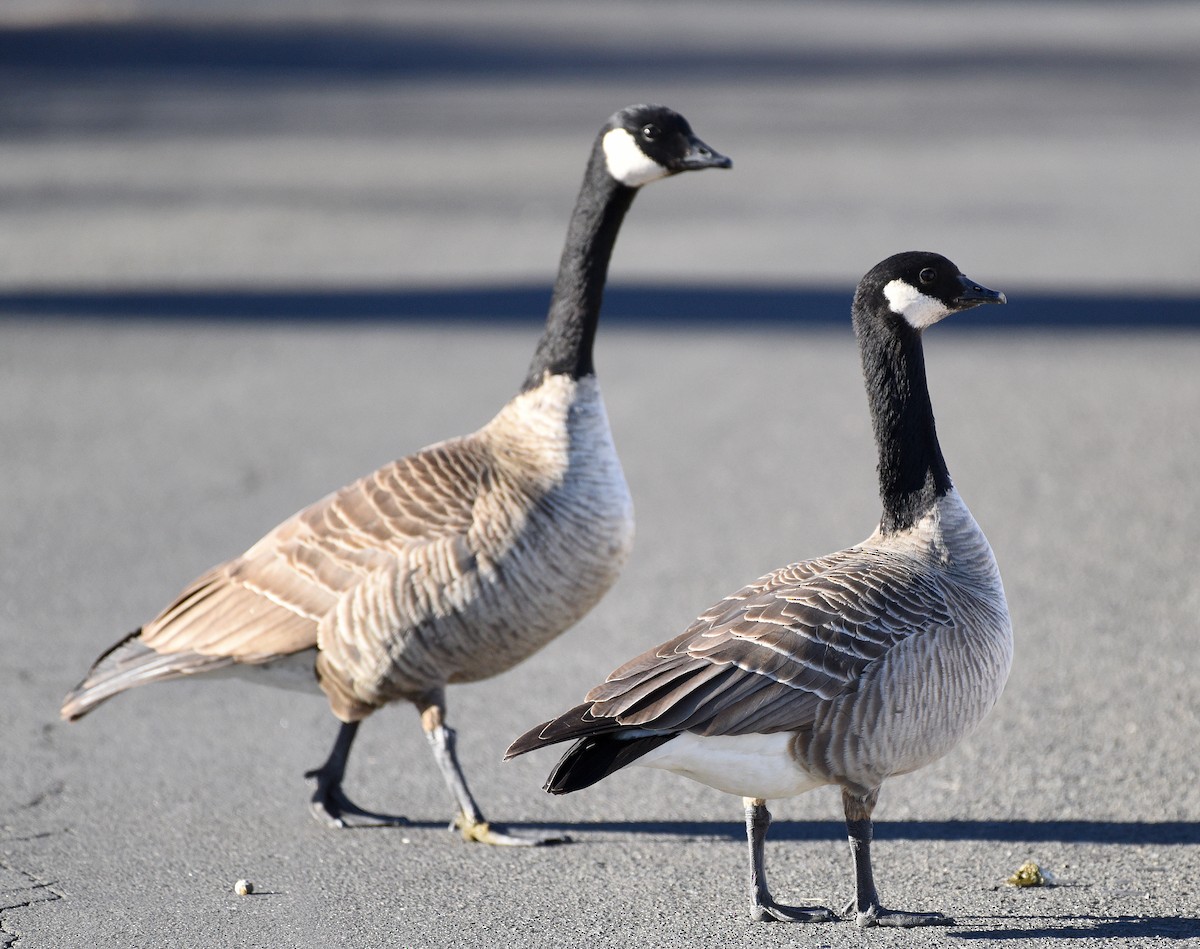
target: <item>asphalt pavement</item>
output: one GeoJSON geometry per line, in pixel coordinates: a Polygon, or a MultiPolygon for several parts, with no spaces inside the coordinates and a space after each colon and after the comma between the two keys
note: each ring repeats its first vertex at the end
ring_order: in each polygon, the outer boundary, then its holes
{"type": "MultiPolygon", "coordinates": [[[[18,1],[0,13],[0,469],[0,946],[743,946],[1155,945],[1200,937],[1198,468],[1200,464],[1200,183],[1200,10],[1193,4],[516,4],[345,4],[297,12],[280,3],[37,4],[18,1]],[[513,850],[465,844],[445,828],[452,809],[412,709],[388,708],[364,724],[346,787],[361,804],[408,815],[409,826],[332,832],[308,818],[305,770],[323,761],[337,727],[323,699],[220,679],[136,689],[70,726],[57,720],[58,703],[100,651],[156,612],[194,575],[243,549],[294,510],[396,456],[483,424],[523,380],[587,150],[597,127],[617,107],[648,98],[676,106],[736,167],[656,184],[634,202],[618,247],[595,357],[638,515],[638,544],[619,584],[579,625],[525,664],[490,682],[450,689],[450,715],[469,780],[492,820],[571,834],[567,847],[513,850]],[[994,546],[1013,612],[1017,655],[1007,691],[984,727],[936,765],[886,784],[877,813],[876,877],[885,903],[953,914],[957,927],[909,933],[751,923],[740,801],[670,774],[628,768],[590,790],[555,799],[540,792],[553,752],[500,762],[510,739],[572,703],[623,659],[676,633],[709,603],[773,567],[863,539],[878,517],[872,442],[847,310],[855,279],[888,253],[919,247],[943,252],[1011,302],[931,329],[925,351],[941,440],[953,478],[994,546]],[[1038,861],[1054,885],[1020,890],[1003,882],[1026,860],[1038,861]]],[[[827,789],[774,805],[767,868],[777,898],[842,906],[853,890],[838,796],[827,789]]]]}

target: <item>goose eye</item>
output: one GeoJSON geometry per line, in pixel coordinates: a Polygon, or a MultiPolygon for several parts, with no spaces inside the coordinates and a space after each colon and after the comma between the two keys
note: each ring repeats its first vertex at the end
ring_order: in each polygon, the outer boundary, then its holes
{"type": "Polygon", "coordinates": [[[642,137],[647,141],[652,142],[658,139],[662,135],[660,128],[653,124],[646,124],[641,130],[642,137]]]}
{"type": "Polygon", "coordinates": [[[919,272],[919,279],[921,283],[926,285],[934,283],[937,277],[937,273],[935,269],[931,268],[925,268],[919,272]]]}

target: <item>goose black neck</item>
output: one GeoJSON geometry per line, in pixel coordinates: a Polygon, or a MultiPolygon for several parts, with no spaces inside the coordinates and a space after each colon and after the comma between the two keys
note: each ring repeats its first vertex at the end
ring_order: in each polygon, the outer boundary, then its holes
{"type": "Polygon", "coordinates": [[[636,189],[620,184],[608,174],[602,149],[597,146],[589,163],[570,223],[554,288],[545,329],[534,355],[523,388],[528,390],[541,384],[546,372],[568,374],[575,380],[594,373],[593,346],[610,259],[624,217],[636,194],[636,189]]]}
{"type": "Polygon", "coordinates": [[[879,458],[878,474],[883,511],[880,527],[884,534],[907,530],[952,488],[952,482],[938,442],[926,378],[920,334],[897,315],[884,321],[864,317],[856,303],[855,325],[859,337],[865,380],[879,458]]]}

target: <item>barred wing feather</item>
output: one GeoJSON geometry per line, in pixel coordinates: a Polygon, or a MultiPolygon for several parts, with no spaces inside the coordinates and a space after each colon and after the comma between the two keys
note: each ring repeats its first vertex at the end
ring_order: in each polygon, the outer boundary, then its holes
{"type": "Polygon", "coordinates": [[[655,731],[692,731],[704,735],[731,735],[796,730],[811,724],[821,703],[854,691],[870,664],[883,658],[899,642],[928,628],[955,626],[942,590],[901,558],[883,551],[853,548],[831,557],[790,565],[765,576],[706,610],[682,635],[626,663],[586,696],[592,718],[655,731]]]}
{"type": "Polygon", "coordinates": [[[474,504],[485,478],[485,458],[469,437],[444,442],[390,464],[315,503],[278,526],[244,554],[207,572],[142,631],[141,642],[158,652],[189,652],[230,657],[245,662],[262,661],[316,646],[319,623],[347,593],[381,571],[402,571],[417,550],[426,550],[420,560],[463,559],[464,538],[472,524],[474,504]],[[449,547],[445,558],[429,557],[429,545],[449,547]]]}

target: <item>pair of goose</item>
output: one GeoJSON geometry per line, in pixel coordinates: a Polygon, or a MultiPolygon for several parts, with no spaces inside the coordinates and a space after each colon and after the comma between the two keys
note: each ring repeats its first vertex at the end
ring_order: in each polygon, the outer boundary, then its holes
{"type": "MultiPolygon", "coordinates": [[[[312,813],[331,825],[400,820],[356,806],[341,787],[359,722],[390,701],[412,702],[457,808],[456,825],[467,839],[506,846],[551,843],[563,838],[516,836],[486,821],[465,780],[445,716],[445,686],[494,676],[531,655],[585,615],[613,584],[633,544],[633,510],[595,376],[592,351],[609,260],[622,221],[640,187],[680,172],[732,165],[694,136],[685,118],[661,106],[633,106],[613,115],[596,139],[566,239],[547,322],[520,392],[483,428],[391,463],[292,516],[241,555],[203,574],[159,615],[104,653],[61,706],[64,719],[77,719],[108,698],[136,685],[225,670],[287,673],[299,663],[324,692],[341,726],[326,762],[305,776],[315,780],[312,813]]],[[[946,915],[887,910],[877,896],[870,859],[873,810],[883,779],[915,770],[943,755],[976,726],[999,698],[1011,661],[1011,630],[1000,577],[990,547],[952,483],[937,440],[922,356],[921,331],[953,312],[1005,298],[970,281],[940,255],[912,252],[889,257],[862,278],[851,306],[877,445],[883,514],[875,532],[855,548],[777,569],[710,607],[684,633],[622,665],[573,709],[515,740],[506,758],[561,741],[573,742],[546,782],[550,793],[574,792],[631,763],[670,770],[744,798],[752,871],[753,918],[818,922],[838,918],[826,907],[788,907],[773,900],[765,879],[766,802],[830,784],[841,786],[857,893],[847,910],[860,926],[948,924],[946,915]]]]}

